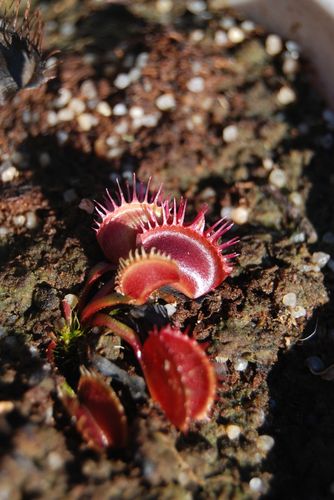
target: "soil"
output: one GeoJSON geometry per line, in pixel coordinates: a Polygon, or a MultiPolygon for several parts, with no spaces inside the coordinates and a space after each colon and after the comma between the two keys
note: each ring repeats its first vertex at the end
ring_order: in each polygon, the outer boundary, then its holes
{"type": "Polygon", "coordinates": [[[251,498],[326,499],[333,495],[334,403],[332,382],[312,373],[308,367],[315,362],[328,366],[334,361],[334,319],[332,301],[334,262],[328,259],[334,246],[333,176],[332,171],[334,118],[310,82],[310,68],[291,42],[271,56],[266,48],[267,33],[221,8],[220,1],[204,2],[106,2],[61,0],[40,2],[45,23],[46,49],[61,49],[55,78],[40,88],[20,92],[0,110],[1,186],[0,213],[0,435],[1,443],[0,498],[13,500],[23,498],[60,499],[107,498],[178,499],[251,498]],[[189,218],[207,202],[209,224],[228,214],[237,223],[232,232],[240,238],[234,273],[218,289],[195,301],[177,295],[172,324],[188,328],[193,337],[204,343],[219,376],[219,388],[212,414],[206,422],[193,423],[185,435],[176,430],[147,396],[138,401],[123,395],[130,428],[130,445],[124,451],[93,452],[76,431],[56,394],[59,371],[76,379],[83,357],[88,366],[99,367],[95,353],[142,377],[129,351],[121,352],[111,335],[93,343],[90,335],[80,341],[80,351],[56,370],[47,362],[46,349],[61,317],[60,303],[66,294],[80,294],[88,270],[102,258],[93,229],[93,199],[102,201],[106,187],[113,191],[115,179],[130,180],[134,171],[142,182],[152,175],[152,189],[162,183],[167,194],[187,197],[189,218]],[[225,37],[230,25],[241,27],[244,39],[237,42],[225,37]],[[168,110],[156,101],[164,93],[170,96],[168,110]],[[295,294],[296,304],[287,305],[287,294],[295,294]]]}

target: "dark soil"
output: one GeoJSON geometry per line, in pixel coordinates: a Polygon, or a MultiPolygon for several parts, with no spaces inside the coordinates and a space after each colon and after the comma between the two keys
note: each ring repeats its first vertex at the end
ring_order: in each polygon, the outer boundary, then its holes
{"type": "MultiPolygon", "coordinates": [[[[272,57],[265,50],[266,35],[258,26],[246,33],[243,42],[220,44],[217,34],[231,14],[220,10],[219,2],[209,2],[209,10],[194,16],[181,1],[170,11],[162,12],[164,2],[131,2],[127,5],[92,1],[61,0],[41,3],[46,21],[46,47],[62,49],[56,78],[40,89],[21,92],[0,110],[1,188],[0,211],[0,436],[1,442],[0,499],[40,498],[177,499],[251,498],[328,499],[334,490],[333,456],[334,450],[334,403],[332,382],[313,375],[305,363],[310,356],[319,356],[327,366],[334,362],[333,260],[320,270],[318,252],[332,253],[334,244],[333,175],[333,119],[308,80],[308,65],[299,57],[296,70],[288,74],[281,69],[289,56],[287,49],[272,57]],[[195,339],[207,342],[208,352],[220,377],[217,399],[209,421],[193,424],[187,434],[179,433],[148,398],[137,402],[126,396],[124,402],[129,420],[131,445],[124,451],[99,454],[90,450],[76,431],[56,395],[57,373],[46,360],[45,350],[61,317],[60,303],[66,294],[79,294],[89,268],[103,258],[91,228],[94,217],[88,200],[103,199],[105,188],[112,189],[117,176],[126,181],[135,172],[143,182],[153,175],[153,189],[163,182],[166,193],[189,198],[189,215],[193,216],[203,203],[209,204],[209,223],[228,213],[238,223],[232,233],[240,237],[235,271],[218,289],[195,301],[176,296],[177,310],[170,320],[183,328],[188,326],[195,339]],[[175,104],[167,110],[158,109],[157,98],[163,94],[172,95],[175,104]],[[294,90],[292,102],[285,105],[277,94],[284,87],[294,90]],[[101,100],[114,110],[112,116],[101,115],[101,100]],[[296,295],[297,307],[285,305],[288,292],[296,295]],[[236,127],[238,136],[229,142],[227,126],[236,127]],[[115,112],[117,103],[126,106],[123,117],[115,112]],[[131,80],[120,90],[120,73],[131,80]],[[238,218],[237,206],[243,208],[244,222],[238,218]],[[284,181],[278,186],[273,171],[284,181]]],[[[103,337],[95,347],[88,336],[80,345],[85,360],[96,351],[134,372],[133,359],[127,350],[121,356],[111,336],[103,337]]],[[[81,359],[79,354],[65,369],[76,377],[81,359]]],[[[234,16],[231,20],[239,26],[242,21],[234,16]]]]}

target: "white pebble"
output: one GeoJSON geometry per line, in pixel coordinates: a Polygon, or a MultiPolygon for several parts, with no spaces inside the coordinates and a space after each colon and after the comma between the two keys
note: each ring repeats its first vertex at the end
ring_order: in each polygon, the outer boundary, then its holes
{"type": "Polygon", "coordinates": [[[186,6],[187,4],[187,8],[191,13],[195,14],[199,14],[206,10],[207,6],[205,1],[201,0],[188,0],[186,6]]]}
{"type": "Polygon", "coordinates": [[[225,46],[227,43],[228,42],[228,38],[226,32],[222,30],[217,30],[219,31],[216,31],[214,39],[215,43],[219,46],[225,46]]]}
{"type": "Polygon", "coordinates": [[[72,188],[67,190],[63,193],[63,198],[65,202],[70,203],[76,200],[77,199],[77,195],[76,191],[72,188]]]}
{"type": "Polygon", "coordinates": [[[223,218],[231,218],[231,215],[233,208],[229,206],[225,206],[224,208],[223,206],[220,212],[220,216],[223,218]]]}
{"type": "Polygon", "coordinates": [[[272,159],[270,158],[264,158],[262,162],[263,167],[267,170],[270,171],[271,171],[274,166],[274,163],[272,159]]]}
{"type": "Polygon", "coordinates": [[[135,65],[140,68],[144,68],[146,66],[149,56],[150,55],[146,52],[141,52],[143,53],[138,54],[135,65]]]}
{"type": "Polygon", "coordinates": [[[155,127],[157,125],[161,115],[159,114],[161,113],[154,113],[156,114],[151,114],[145,115],[142,119],[142,125],[149,128],[155,127]]]}
{"type": "Polygon", "coordinates": [[[105,101],[102,101],[97,104],[96,111],[103,116],[108,117],[110,117],[112,113],[112,110],[109,104],[105,101]]]}
{"type": "Polygon", "coordinates": [[[193,30],[190,34],[190,40],[195,43],[197,43],[203,40],[205,35],[203,31],[199,29],[195,29],[197,30],[193,30]]]}
{"type": "Polygon", "coordinates": [[[249,212],[248,208],[241,206],[236,208],[232,209],[230,216],[231,216],[232,221],[239,225],[243,225],[243,224],[247,223],[249,216],[249,212]]]}
{"type": "Polygon", "coordinates": [[[294,308],[296,306],[297,302],[297,298],[295,293],[291,292],[288,293],[284,295],[282,301],[284,305],[290,307],[294,308]]]}
{"type": "Polygon", "coordinates": [[[227,36],[230,42],[237,44],[243,42],[245,38],[245,34],[243,31],[243,30],[236,26],[234,26],[230,28],[227,33],[227,36]]]}
{"type": "Polygon", "coordinates": [[[265,41],[265,48],[267,53],[272,56],[278,55],[282,50],[283,49],[283,45],[282,40],[278,35],[274,34],[269,34],[271,35],[268,35],[265,41]]]}
{"type": "Polygon", "coordinates": [[[287,86],[283,86],[278,92],[276,98],[279,104],[283,105],[287,105],[293,103],[296,99],[296,95],[293,89],[287,86]]]}
{"type": "Polygon", "coordinates": [[[47,122],[50,127],[54,126],[58,124],[58,116],[56,112],[54,111],[49,111],[47,114],[47,122]]]}
{"type": "Polygon", "coordinates": [[[272,171],[269,176],[269,183],[278,188],[283,188],[286,184],[287,181],[285,172],[281,169],[277,168],[273,170],[272,171]]]}
{"type": "Polygon", "coordinates": [[[240,358],[234,362],[234,369],[241,372],[246,370],[248,365],[248,361],[246,359],[240,358]]]}
{"type": "Polygon", "coordinates": [[[17,178],[19,174],[19,171],[12,165],[8,162],[4,162],[6,163],[6,165],[2,164],[1,166],[0,164],[1,177],[1,181],[4,183],[10,182],[17,178]]]}
{"type": "Polygon", "coordinates": [[[275,443],[275,441],[273,437],[269,435],[262,435],[258,437],[256,442],[257,446],[261,451],[265,452],[269,452],[273,447],[275,443]]]}
{"type": "Polygon", "coordinates": [[[30,211],[26,213],[26,224],[25,224],[28,229],[35,229],[38,225],[39,220],[35,212],[34,211],[30,211]]]}
{"type": "Polygon", "coordinates": [[[122,121],[115,125],[114,130],[117,134],[122,135],[126,134],[128,131],[128,124],[126,120],[122,120],[122,121]]]}
{"type": "Polygon", "coordinates": [[[144,113],[144,111],[142,107],[136,106],[132,106],[129,110],[129,114],[132,119],[141,118],[143,117],[144,113]]]}
{"type": "Polygon", "coordinates": [[[38,157],[40,166],[45,168],[46,167],[50,164],[51,160],[50,154],[47,152],[41,152],[38,157]]]}
{"type": "Polygon", "coordinates": [[[177,304],[175,303],[169,303],[164,306],[166,310],[168,317],[171,317],[176,312],[177,308],[177,304]]]}
{"type": "Polygon", "coordinates": [[[291,192],[289,195],[289,200],[297,207],[301,207],[303,204],[303,198],[301,194],[297,192],[291,192]]]}
{"type": "Polygon", "coordinates": [[[97,90],[95,84],[92,80],[85,80],[81,85],[80,90],[83,95],[86,99],[96,99],[98,96],[97,90]]]}
{"type": "Polygon", "coordinates": [[[298,233],[294,233],[290,238],[293,243],[301,243],[305,241],[306,239],[305,233],[304,232],[300,232],[298,233]]]}
{"type": "Polygon", "coordinates": [[[222,28],[227,30],[234,26],[235,26],[236,22],[234,18],[229,16],[226,16],[222,18],[219,23],[222,28]]]}
{"type": "Polygon", "coordinates": [[[310,370],[311,372],[315,374],[320,371],[324,370],[325,366],[323,361],[322,360],[322,359],[317,356],[311,356],[306,359],[306,365],[310,370]]]}
{"type": "Polygon", "coordinates": [[[232,424],[230,424],[225,427],[226,433],[229,439],[232,440],[238,439],[241,433],[241,429],[238,425],[232,424]]]}
{"type": "Polygon", "coordinates": [[[60,108],[64,107],[68,104],[72,97],[72,92],[68,89],[64,88],[60,88],[58,92],[59,95],[58,96],[53,102],[53,104],[56,108],[60,108]]]}
{"type": "Polygon", "coordinates": [[[203,78],[201,77],[194,77],[187,82],[187,86],[188,90],[195,93],[199,93],[203,91],[205,87],[205,82],[203,78]]]}
{"type": "Polygon", "coordinates": [[[176,106],[176,102],[173,94],[168,93],[160,95],[156,100],[155,103],[158,108],[162,111],[166,111],[172,109],[176,106]]]}
{"type": "Polygon", "coordinates": [[[239,133],[238,128],[236,125],[228,125],[223,129],[222,134],[223,139],[226,143],[230,143],[235,141],[238,137],[239,133]]]}
{"type": "Polygon", "coordinates": [[[128,110],[127,109],[126,105],[123,103],[119,103],[115,105],[113,109],[113,114],[116,116],[122,116],[126,115],[128,110]]]}
{"type": "Polygon", "coordinates": [[[282,69],[283,73],[287,75],[292,75],[296,73],[299,67],[298,61],[290,56],[289,57],[285,57],[283,62],[282,69]]]}
{"type": "Polygon", "coordinates": [[[13,222],[14,226],[19,227],[21,227],[25,225],[26,221],[25,215],[21,214],[21,215],[14,216],[12,220],[13,220],[13,222]]]}
{"type": "Polygon", "coordinates": [[[0,226],[0,239],[2,239],[6,237],[9,233],[9,231],[6,227],[2,226],[0,226]]]}
{"type": "Polygon", "coordinates": [[[240,25],[241,28],[244,32],[249,33],[250,33],[255,30],[255,26],[256,27],[254,22],[250,20],[244,20],[240,25]]]}
{"type": "Polygon", "coordinates": [[[320,252],[315,252],[312,254],[311,261],[315,264],[319,266],[319,268],[322,268],[326,266],[331,257],[330,255],[324,252],[318,251],[320,252]]]}
{"type": "Polygon", "coordinates": [[[249,482],[249,486],[251,490],[257,492],[257,493],[261,493],[264,492],[264,485],[262,480],[258,477],[253,477],[249,482]]]}
{"type": "Polygon", "coordinates": [[[290,54],[294,56],[295,57],[299,57],[300,51],[300,47],[297,42],[291,40],[287,40],[285,44],[286,48],[290,54]]]}
{"type": "Polygon", "coordinates": [[[161,14],[166,14],[170,12],[172,10],[173,6],[173,1],[171,0],[157,0],[156,3],[156,7],[157,11],[161,14]]]}
{"type": "Polygon", "coordinates": [[[297,306],[291,310],[291,316],[297,319],[297,318],[304,317],[306,314],[306,309],[302,306],[297,306]]]}
{"type": "Polygon", "coordinates": [[[86,107],[85,102],[78,98],[74,98],[69,102],[68,107],[70,109],[77,115],[82,113],[85,111],[86,107]]]}
{"type": "Polygon", "coordinates": [[[58,471],[62,468],[64,464],[64,460],[61,455],[61,454],[54,451],[51,451],[47,456],[47,464],[52,471],[58,471]]]}
{"type": "Polygon", "coordinates": [[[74,114],[73,110],[68,107],[61,109],[58,113],[58,121],[61,122],[69,121],[73,120],[75,115],[74,114]]]}
{"type": "Polygon", "coordinates": [[[124,152],[124,148],[122,147],[116,147],[112,149],[110,149],[107,153],[107,158],[110,159],[116,158],[121,156],[124,152]]]}
{"type": "Polygon", "coordinates": [[[98,120],[97,119],[94,115],[88,113],[84,113],[80,115],[77,118],[78,123],[82,131],[88,131],[98,124],[98,120]]]}
{"type": "Polygon", "coordinates": [[[56,134],[57,140],[59,145],[63,145],[68,139],[69,137],[69,133],[65,131],[61,130],[59,132],[58,130],[56,134]]]}
{"type": "Polygon", "coordinates": [[[116,78],[114,81],[114,84],[116,88],[120,89],[124,89],[128,87],[130,85],[131,81],[127,73],[120,73],[116,78]]]}

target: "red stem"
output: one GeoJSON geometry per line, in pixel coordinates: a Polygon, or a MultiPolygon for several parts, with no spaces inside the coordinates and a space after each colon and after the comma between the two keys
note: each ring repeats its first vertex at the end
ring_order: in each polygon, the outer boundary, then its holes
{"type": "Polygon", "coordinates": [[[86,298],[92,286],[96,281],[98,279],[104,274],[109,271],[115,270],[115,265],[107,262],[100,262],[94,266],[89,272],[87,279],[81,294],[78,306],[78,311],[80,312],[84,306],[86,298]]]}
{"type": "Polygon", "coordinates": [[[141,358],[142,354],[141,349],[142,347],[139,339],[137,335],[132,328],[106,314],[102,313],[99,313],[94,316],[90,322],[90,326],[96,326],[105,327],[109,330],[114,334],[119,336],[131,346],[139,362],[141,363],[141,358]]]}
{"type": "Polygon", "coordinates": [[[123,304],[127,304],[131,303],[132,299],[127,296],[114,293],[112,294],[94,299],[88,303],[88,304],[82,311],[80,317],[81,322],[84,323],[93,315],[100,310],[109,307],[111,307],[123,304]]]}

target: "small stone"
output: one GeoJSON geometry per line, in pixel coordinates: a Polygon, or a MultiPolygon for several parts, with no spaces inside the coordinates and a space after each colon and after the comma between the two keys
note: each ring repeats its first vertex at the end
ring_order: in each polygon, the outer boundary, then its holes
{"type": "Polygon", "coordinates": [[[303,198],[301,194],[297,192],[291,192],[289,195],[289,199],[291,202],[291,203],[297,207],[301,207],[303,204],[303,198]]]}
{"type": "Polygon", "coordinates": [[[278,92],[276,98],[279,104],[284,105],[284,106],[293,103],[296,99],[296,95],[293,89],[287,86],[283,86],[278,92]]]}
{"type": "Polygon", "coordinates": [[[164,306],[166,310],[168,317],[171,317],[176,312],[177,308],[177,304],[175,303],[169,303],[164,306]]]}
{"type": "Polygon", "coordinates": [[[0,400],[0,415],[2,415],[8,413],[9,413],[14,410],[15,406],[13,402],[11,401],[2,400],[1,402],[0,400]]]}
{"type": "Polygon", "coordinates": [[[108,117],[110,117],[112,113],[112,110],[110,106],[107,102],[103,101],[99,102],[96,108],[96,111],[103,116],[108,117]]]}
{"type": "Polygon", "coordinates": [[[128,76],[130,83],[137,81],[140,78],[141,74],[141,69],[137,67],[134,67],[129,71],[128,76]]]}
{"type": "Polygon", "coordinates": [[[219,23],[222,28],[226,30],[230,29],[231,27],[235,26],[236,22],[234,18],[230,16],[226,16],[222,18],[219,23]]]}
{"type": "Polygon", "coordinates": [[[21,227],[25,225],[26,221],[25,215],[21,214],[21,215],[14,216],[12,220],[13,220],[13,222],[14,226],[19,227],[21,227]]]}
{"type": "Polygon", "coordinates": [[[70,203],[76,200],[77,199],[77,195],[76,191],[72,188],[67,190],[63,193],[63,198],[66,203],[70,203]]]}
{"type": "Polygon", "coordinates": [[[322,240],[323,242],[329,244],[334,245],[334,233],[332,232],[327,232],[323,235],[322,240]]]}
{"type": "Polygon", "coordinates": [[[231,216],[232,221],[239,225],[242,225],[248,222],[249,215],[249,211],[248,208],[240,206],[236,208],[232,209],[230,216],[231,216]]]}
{"type": "Polygon", "coordinates": [[[187,8],[191,13],[195,14],[199,14],[205,11],[207,8],[206,2],[203,0],[188,0],[186,6],[187,4],[187,8]]]}
{"type": "Polygon", "coordinates": [[[144,115],[142,119],[142,125],[149,128],[157,126],[159,120],[161,115],[160,113],[154,113],[156,114],[152,114],[144,115]]]}
{"type": "Polygon", "coordinates": [[[254,22],[250,20],[244,20],[240,25],[241,28],[244,32],[249,33],[253,32],[254,31],[256,27],[254,22]]]}
{"type": "Polygon", "coordinates": [[[307,367],[309,368],[312,373],[316,373],[320,371],[324,370],[325,366],[323,361],[322,360],[322,359],[317,356],[311,356],[307,358],[305,362],[307,367]]]}
{"type": "Polygon", "coordinates": [[[222,207],[222,208],[220,212],[220,216],[223,218],[231,218],[231,215],[233,208],[229,206],[225,206],[227,207],[222,207]]]}
{"type": "Polygon", "coordinates": [[[272,159],[270,158],[264,158],[262,162],[263,167],[268,171],[271,171],[273,169],[274,165],[274,163],[272,159]]]}
{"type": "Polygon", "coordinates": [[[241,433],[241,429],[238,425],[230,424],[226,426],[226,433],[229,439],[232,440],[238,439],[241,433]]]}
{"type": "Polygon", "coordinates": [[[6,161],[1,166],[0,164],[1,180],[4,183],[10,182],[12,181],[19,176],[19,172],[11,163],[6,161]]]}
{"type": "Polygon", "coordinates": [[[126,134],[128,131],[128,124],[126,120],[121,120],[116,126],[115,124],[114,130],[117,134],[122,135],[126,134]]]}
{"type": "Polygon", "coordinates": [[[240,358],[234,362],[234,369],[241,372],[246,370],[248,365],[248,361],[246,359],[240,358]]]}
{"type": "Polygon", "coordinates": [[[90,100],[98,98],[98,95],[95,83],[91,80],[85,80],[81,85],[80,90],[82,94],[86,99],[90,100]]]}
{"type": "Polygon", "coordinates": [[[223,139],[226,143],[230,143],[235,141],[238,137],[239,133],[238,128],[236,125],[231,125],[227,126],[223,129],[222,134],[223,139]]]}
{"type": "Polygon", "coordinates": [[[312,254],[311,261],[315,264],[321,268],[325,267],[329,261],[331,257],[330,255],[324,252],[318,251],[320,252],[315,252],[312,254]]]}
{"type": "Polygon", "coordinates": [[[167,111],[172,109],[176,106],[176,102],[173,94],[169,94],[167,93],[161,95],[156,99],[155,103],[158,108],[162,111],[167,111]]]}
{"type": "Polygon", "coordinates": [[[289,57],[285,57],[283,62],[282,69],[283,73],[287,75],[293,75],[297,73],[299,66],[299,65],[298,61],[290,56],[289,57]]]}
{"type": "Polygon", "coordinates": [[[197,30],[193,30],[190,34],[190,39],[193,43],[197,43],[201,42],[204,38],[205,36],[204,31],[203,31],[199,29],[195,29],[197,30]]]}
{"type": "Polygon", "coordinates": [[[264,485],[262,480],[258,477],[253,477],[249,482],[249,486],[252,491],[259,493],[263,493],[264,491],[264,485]]]}
{"type": "Polygon", "coordinates": [[[228,40],[228,38],[226,32],[222,30],[218,30],[215,34],[214,40],[217,46],[224,46],[227,44],[228,40]]]}
{"type": "Polygon", "coordinates": [[[77,117],[78,124],[82,131],[89,131],[95,126],[99,123],[98,122],[97,118],[93,115],[88,113],[83,113],[77,117]]]}
{"type": "Polygon", "coordinates": [[[273,447],[275,443],[275,441],[273,437],[269,435],[262,435],[258,437],[256,442],[257,446],[261,451],[265,452],[269,452],[273,447]]]}
{"type": "Polygon", "coordinates": [[[269,183],[278,188],[282,188],[286,185],[286,181],[287,181],[285,172],[281,169],[277,168],[273,170],[272,171],[269,176],[269,183]]]}
{"type": "Polygon", "coordinates": [[[74,98],[69,102],[68,107],[74,114],[78,115],[84,112],[86,108],[84,101],[78,98],[74,98]]]}
{"type": "Polygon", "coordinates": [[[265,41],[265,48],[267,53],[271,56],[275,56],[279,54],[283,49],[283,44],[282,40],[278,35],[274,34],[269,34],[271,35],[268,35],[265,41]]]}
{"type": "Polygon", "coordinates": [[[47,152],[41,152],[38,157],[40,166],[44,168],[50,165],[51,161],[51,158],[49,153],[47,152]]]}
{"type": "Polygon", "coordinates": [[[142,107],[136,106],[132,106],[129,110],[129,114],[132,119],[136,119],[141,118],[144,116],[144,111],[142,107]]]}
{"type": "Polygon", "coordinates": [[[56,134],[57,140],[59,145],[62,145],[66,143],[69,137],[69,133],[65,131],[61,130],[58,130],[56,134]]]}
{"type": "Polygon", "coordinates": [[[236,26],[233,26],[228,30],[227,35],[229,41],[235,44],[238,44],[244,41],[245,37],[245,32],[244,34],[243,30],[236,26]]]}
{"type": "Polygon", "coordinates": [[[198,76],[199,77],[194,77],[187,82],[187,86],[188,90],[195,93],[199,93],[203,91],[205,87],[205,82],[203,78],[198,76]]]}
{"type": "Polygon", "coordinates": [[[58,96],[53,102],[54,107],[59,108],[57,109],[65,107],[70,101],[72,97],[72,92],[68,89],[64,88],[60,88],[58,92],[59,95],[58,96]]]}
{"type": "Polygon", "coordinates": [[[127,73],[120,73],[116,78],[114,81],[114,84],[116,88],[120,89],[124,89],[128,87],[130,85],[131,81],[127,73]]]}
{"type": "Polygon", "coordinates": [[[52,127],[58,124],[58,114],[54,111],[49,111],[47,114],[47,121],[48,125],[52,127]]]}
{"type": "Polygon", "coordinates": [[[291,310],[291,316],[295,318],[296,319],[306,316],[306,309],[302,306],[297,306],[291,310]]]}
{"type": "Polygon", "coordinates": [[[73,120],[75,115],[73,111],[69,107],[61,109],[58,113],[58,121],[60,122],[64,121],[69,121],[73,120]]]}
{"type": "Polygon", "coordinates": [[[58,471],[63,468],[64,462],[64,461],[60,453],[58,453],[54,451],[51,451],[47,456],[47,464],[52,471],[58,471]]]}
{"type": "Polygon", "coordinates": [[[297,302],[297,298],[295,293],[291,292],[290,292],[286,294],[285,294],[282,299],[283,304],[286,306],[294,308],[296,306],[297,302]]]}
{"type": "Polygon", "coordinates": [[[143,52],[139,54],[138,55],[136,59],[136,66],[140,68],[144,68],[147,64],[149,58],[149,54],[147,52],[143,52]]]}
{"type": "Polygon", "coordinates": [[[171,0],[157,0],[156,3],[156,7],[157,11],[161,14],[166,14],[170,12],[172,10],[173,6],[173,1],[171,0]]]}
{"type": "Polygon", "coordinates": [[[9,230],[5,227],[4,226],[0,226],[0,239],[4,239],[9,234],[9,230]]]}
{"type": "Polygon", "coordinates": [[[123,103],[119,103],[115,105],[113,109],[113,114],[116,116],[122,116],[126,115],[128,111],[126,105],[123,103]]]}
{"type": "Polygon", "coordinates": [[[291,55],[296,58],[298,58],[300,54],[300,47],[298,43],[294,41],[290,40],[287,40],[285,44],[286,48],[291,55]]]}
{"type": "Polygon", "coordinates": [[[26,224],[25,224],[28,229],[34,229],[38,226],[39,220],[35,212],[34,211],[30,211],[26,213],[26,224]]]}

